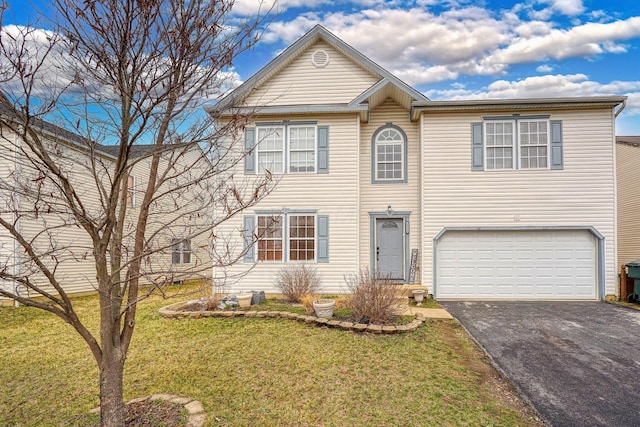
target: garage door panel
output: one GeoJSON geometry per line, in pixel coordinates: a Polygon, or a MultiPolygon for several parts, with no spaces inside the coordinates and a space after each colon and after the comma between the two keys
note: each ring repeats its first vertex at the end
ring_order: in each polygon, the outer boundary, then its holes
{"type": "Polygon", "coordinates": [[[545,230],[541,231],[457,231],[445,233],[437,243],[436,294],[438,298],[447,299],[596,299],[596,239],[590,232],[585,230],[545,230]]]}

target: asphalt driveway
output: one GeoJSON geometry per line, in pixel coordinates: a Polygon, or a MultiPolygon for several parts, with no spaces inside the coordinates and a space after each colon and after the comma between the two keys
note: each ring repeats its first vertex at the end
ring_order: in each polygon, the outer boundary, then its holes
{"type": "Polygon", "coordinates": [[[640,426],[640,311],[605,303],[589,302],[441,302],[442,306],[458,319],[494,362],[530,402],[548,424],[555,426],[640,426]]]}

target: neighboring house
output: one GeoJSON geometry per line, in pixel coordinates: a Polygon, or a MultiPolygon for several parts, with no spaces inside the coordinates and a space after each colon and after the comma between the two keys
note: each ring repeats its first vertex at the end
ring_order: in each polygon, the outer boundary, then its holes
{"type": "MultiPolygon", "coordinates": [[[[49,182],[29,158],[32,154],[18,136],[6,129],[0,129],[0,214],[4,220],[14,223],[46,265],[55,272],[56,277],[68,294],[92,292],[97,289],[95,268],[90,237],[84,230],[75,225],[71,216],[59,199],[47,195],[49,182]],[[40,202],[36,203],[23,196],[28,189],[32,190],[39,181],[45,195],[40,202]]],[[[153,248],[166,247],[166,249],[145,258],[142,265],[141,283],[183,280],[192,277],[210,276],[211,264],[208,233],[191,240],[185,238],[191,234],[191,217],[179,214],[184,210],[173,207],[176,203],[173,199],[170,206],[155,204],[148,218],[149,224],[146,237],[153,248]]],[[[88,216],[100,218],[103,214],[99,184],[109,188],[117,148],[93,144],[72,133],[46,122],[39,122],[39,135],[46,141],[47,151],[68,174],[71,185],[81,200],[88,216]]],[[[125,248],[130,246],[126,242],[133,237],[140,200],[147,186],[146,178],[149,174],[150,156],[154,146],[134,146],[132,155],[138,160],[128,180],[126,201],[129,213],[125,218],[125,248]]],[[[12,237],[4,227],[0,227],[0,268],[18,276],[29,275],[44,291],[55,294],[55,290],[29,259],[25,251],[12,237]]],[[[187,169],[211,166],[201,160],[201,153],[189,152],[178,157],[177,166],[187,169]]],[[[0,281],[0,286],[12,291],[17,290],[21,295],[37,296],[10,280],[0,281]]],[[[181,202],[186,203],[195,196],[196,188],[190,187],[185,189],[181,202]]],[[[160,165],[166,165],[172,151],[168,151],[160,165]]],[[[10,113],[3,111],[5,118],[10,118],[10,113]]]]}
{"type": "Polygon", "coordinates": [[[616,141],[616,165],[617,199],[617,212],[618,220],[617,224],[618,260],[619,265],[640,259],[640,136],[617,136],[616,141]]]}
{"type": "Polygon", "coordinates": [[[320,26],[316,26],[209,111],[223,121],[241,114],[253,114],[244,136],[247,155],[241,176],[270,173],[279,177],[278,186],[266,199],[225,226],[226,233],[235,237],[238,251],[245,245],[244,265],[214,270],[214,281],[228,290],[256,290],[275,291],[274,278],[279,269],[302,262],[313,263],[321,277],[325,293],[345,292],[344,276],[369,266],[402,282],[410,282],[415,267],[415,280],[440,299],[565,299],[596,300],[617,292],[614,146],[615,116],[621,111],[625,98],[620,96],[548,99],[431,101],[320,26]],[[238,282],[224,279],[246,272],[238,282]]]}

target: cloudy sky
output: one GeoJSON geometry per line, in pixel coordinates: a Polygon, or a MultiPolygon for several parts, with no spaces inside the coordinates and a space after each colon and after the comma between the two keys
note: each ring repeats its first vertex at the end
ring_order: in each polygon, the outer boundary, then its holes
{"type": "MultiPolygon", "coordinates": [[[[340,38],[433,100],[611,95],[625,95],[629,97],[627,107],[617,121],[617,135],[640,135],[640,1],[636,0],[444,0],[390,0],[280,0],[276,6],[277,11],[257,48],[237,59],[235,70],[240,80],[246,80],[288,46],[317,24],[321,24],[340,38]]],[[[17,24],[24,23],[29,19],[31,9],[25,0],[9,0],[17,24]]],[[[234,10],[239,19],[257,13],[260,0],[237,0],[234,10]]]]}

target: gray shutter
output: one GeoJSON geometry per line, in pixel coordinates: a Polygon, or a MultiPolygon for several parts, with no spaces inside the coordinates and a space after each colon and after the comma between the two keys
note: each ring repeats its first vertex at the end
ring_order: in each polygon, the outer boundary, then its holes
{"type": "Polygon", "coordinates": [[[244,216],[243,220],[244,226],[243,234],[244,240],[244,248],[245,252],[244,261],[247,262],[254,262],[255,258],[254,253],[254,247],[255,247],[253,239],[254,234],[255,222],[255,216],[244,216]]]}
{"type": "Polygon", "coordinates": [[[326,215],[317,215],[318,227],[318,247],[317,262],[322,263],[328,263],[329,261],[328,245],[329,241],[329,217],[326,215]]]}
{"type": "Polygon", "coordinates": [[[471,123],[472,144],[471,148],[472,152],[472,171],[480,170],[480,171],[484,169],[484,160],[483,133],[483,122],[471,123]]]}
{"type": "Polygon", "coordinates": [[[244,168],[245,174],[256,174],[255,149],[254,151],[255,144],[256,128],[245,128],[245,149],[244,168]]]}
{"type": "Polygon", "coordinates": [[[328,160],[329,162],[328,154],[329,146],[328,148],[329,140],[329,126],[318,126],[318,173],[329,173],[329,167],[328,160]]]}
{"type": "Polygon", "coordinates": [[[551,169],[563,169],[563,152],[562,129],[562,121],[550,121],[551,129],[551,169]]]}

